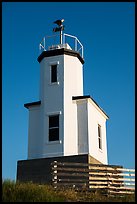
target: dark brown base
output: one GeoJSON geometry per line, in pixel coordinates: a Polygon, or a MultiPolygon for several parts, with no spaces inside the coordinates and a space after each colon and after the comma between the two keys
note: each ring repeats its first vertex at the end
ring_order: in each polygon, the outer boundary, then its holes
{"type": "Polygon", "coordinates": [[[52,178],[51,171],[51,164],[53,161],[68,162],[87,163],[99,164],[100,162],[95,159],[88,154],[84,154],[85,155],[62,156],[60,157],[44,158],[27,160],[21,160],[17,162],[17,181],[24,182],[32,181],[34,183],[44,184],[47,183],[51,183],[52,178]]]}

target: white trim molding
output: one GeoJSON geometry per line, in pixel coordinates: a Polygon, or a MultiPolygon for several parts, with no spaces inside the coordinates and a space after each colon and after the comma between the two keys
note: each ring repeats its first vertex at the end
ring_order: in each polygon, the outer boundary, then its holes
{"type": "Polygon", "coordinates": [[[62,113],[62,111],[57,111],[53,112],[47,112],[46,114],[47,116],[54,115],[61,115],[62,113]]]}
{"type": "Polygon", "coordinates": [[[59,61],[53,61],[48,63],[50,64],[48,65],[58,65],[59,63],[59,61]]]}

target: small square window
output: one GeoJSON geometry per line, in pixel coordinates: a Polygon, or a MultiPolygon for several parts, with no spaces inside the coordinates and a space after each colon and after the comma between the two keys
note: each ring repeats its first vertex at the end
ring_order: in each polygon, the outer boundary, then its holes
{"type": "Polygon", "coordinates": [[[53,83],[57,82],[57,65],[51,65],[51,83],[53,83]]]}
{"type": "Polygon", "coordinates": [[[101,127],[102,126],[98,125],[98,141],[99,149],[103,150],[102,149],[102,138],[101,131],[101,127]]]}
{"type": "Polygon", "coordinates": [[[54,116],[49,116],[49,141],[58,141],[59,139],[59,115],[52,115],[54,116]]]}

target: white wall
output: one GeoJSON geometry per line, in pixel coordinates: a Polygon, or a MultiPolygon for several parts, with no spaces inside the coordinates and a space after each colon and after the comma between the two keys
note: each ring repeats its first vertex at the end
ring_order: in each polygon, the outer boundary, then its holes
{"type": "Polygon", "coordinates": [[[107,156],[107,150],[106,131],[106,121],[107,117],[93,101],[92,99],[84,98],[86,99],[81,99],[75,100],[75,102],[77,105],[78,128],[78,154],[84,154],[88,153],[97,160],[104,164],[106,164],[108,163],[107,156]],[[98,123],[101,127],[102,147],[102,151],[100,148],[99,150],[98,135],[98,123]]]}
{"type": "Polygon", "coordinates": [[[57,55],[59,56],[46,57],[41,61],[40,66],[40,93],[39,98],[41,101],[40,110],[41,108],[41,114],[35,112],[30,110],[30,114],[29,137],[29,156],[37,158],[38,157],[49,157],[67,155],[73,155],[78,154],[78,146],[77,123],[77,108],[76,104],[72,100],[72,96],[76,96],[83,95],[83,68],[81,63],[77,57],[65,55],[57,55]],[[55,141],[51,142],[48,141],[48,119],[49,115],[53,115],[55,114],[59,114],[59,120],[60,124],[59,131],[59,141],[55,141]],[[52,84],[50,82],[50,69],[52,64],[57,64],[57,71],[58,83],[52,84]],[[40,133],[41,141],[42,141],[40,144],[38,133],[40,133]],[[41,121],[41,124],[38,122],[41,121]]]}
{"type": "Polygon", "coordinates": [[[40,158],[42,153],[43,139],[42,126],[40,125],[42,125],[41,121],[42,123],[41,116],[41,111],[39,106],[34,106],[36,107],[31,107],[29,110],[29,121],[28,138],[28,159],[39,158],[40,158]]]}
{"type": "Polygon", "coordinates": [[[85,154],[89,153],[88,142],[88,120],[87,105],[87,101],[85,100],[79,100],[77,103],[77,113],[78,127],[77,125],[78,131],[78,154],[85,154]]]}
{"type": "Polygon", "coordinates": [[[77,57],[76,57],[65,55],[64,60],[64,155],[73,155],[78,154],[78,143],[77,124],[77,108],[76,104],[72,101],[72,96],[79,96],[83,95],[83,68],[81,63],[77,57]]]}
{"type": "Polygon", "coordinates": [[[41,77],[40,82],[40,98],[41,102],[43,105],[43,113],[42,117],[43,129],[44,129],[43,134],[43,142],[44,140],[43,147],[43,152],[41,156],[44,157],[62,156],[63,154],[63,139],[64,133],[63,135],[64,128],[63,124],[64,118],[63,104],[63,100],[64,72],[64,59],[63,55],[58,55],[60,56],[56,56],[48,57],[44,58],[40,64],[41,77]],[[59,141],[55,141],[49,142],[48,139],[48,119],[49,115],[56,115],[54,114],[59,114],[59,125],[60,123],[59,132],[59,141]],[[51,73],[50,75],[51,69],[51,65],[54,65],[52,64],[57,64],[57,72],[58,82],[60,83],[54,83],[56,84],[51,83],[50,79],[51,73]]]}
{"type": "Polygon", "coordinates": [[[89,152],[91,156],[92,156],[99,161],[104,164],[108,164],[107,153],[107,149],[106,132],[106,117],[104,115],[91,100],[92,99],[88,99],[88,122],[89,146],[89,152]],[[102,143],[102,150],[99,149],[98,138],[98,123],[101,127],[101,131],[102,143]]]}
{"type": "Polygon", "coordinates": [[[83,96],[83,67],[81,63],[77,57],[66,55],[57,55],[59,56],[46,57],[41,61],[40,66],[40,95],[41,105],[39,106],[29,108],[29,125],[28,154],[28,158],[36,158],[62,156],[82,154],[88,153],[96,159],[102,163],[107,164],[107,155],[106,132],[106,117],[103,113],[91,99],[72,100],[72,96],[83,96]],[[48,119],[49,115],[54,115],[59,113],[59,141],[48,142],[48,119]],[[58,83],[54,84],[50,84],[50,68],[52,64],[58,64],[57,72],[58,78],[58,83]],[[101,125],[102,135],[102,152],[98,146],[98,124],[101,125]]]}

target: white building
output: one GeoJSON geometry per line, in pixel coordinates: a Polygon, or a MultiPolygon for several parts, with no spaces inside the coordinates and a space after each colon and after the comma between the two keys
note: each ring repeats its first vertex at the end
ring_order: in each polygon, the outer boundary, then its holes
{"type": "Polygon", "coordinates": [[[75,42],[74,47],[67,44],[68,43],[63,41],[57,45],[51,45],[46,49],[46,44],[48,39],[44,38],[44,44],[40,43],[40,47],[44,49],[38,58],[40,66],[40,90],[39,101],[25,104],[23,105],[29,110],[28,145],[28,160],[33,159],[46,158],[75,155],[89,154],[93,158],[99,163],[108,164],[107,153],[106,124],[108,117],[104,111],[99,106],[89,95],[85,96],[83,94],[83,66],[84,62],[83,55],[83,46],[77,38],[66,34],[61,34],[65,37],[74,38],[75,42]]]}

